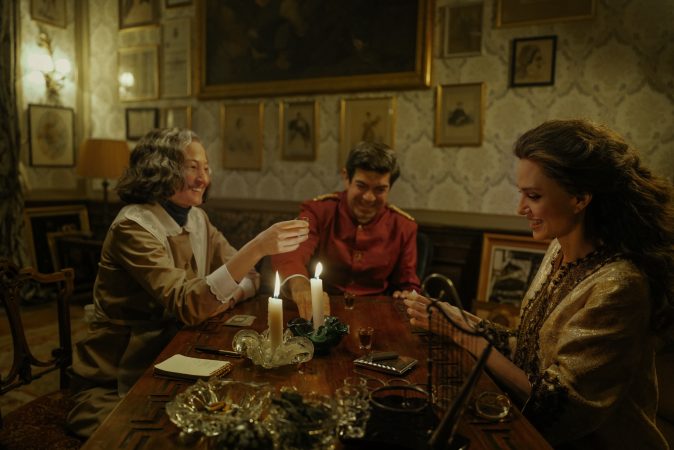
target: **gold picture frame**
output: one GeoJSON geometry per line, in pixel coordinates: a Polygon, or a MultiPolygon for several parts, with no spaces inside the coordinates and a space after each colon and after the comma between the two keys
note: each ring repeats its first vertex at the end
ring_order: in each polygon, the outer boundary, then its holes
{"type": "Polygon", "coordinates": [[[482,48],[482,35],[484,8],[482,2],[453,6],[446,6],[443,8],[444,18],[443,39],[442,48],[444,57],[460,57],[480,55],[482,48]]]}
{"type": "Polygon", "coordinates": [[[344,167],[348,154],[355,144],[361,141],[374,141],[383,143],[395,150],[395,127],[397,102],[395,97],[364,98],[350,98],[342,99],[340,103],[340,150],[338,154],[338,169],[340,170],[344,167]]]}
{"type": "Polygon", "coordinates": [[[187,97],[191,96],[192,70],[191,51],[192,21],[191,17],[181,17],[175,19],[165,20],[162,26],[162,52],[161,89],[163,98],[174,98],[187,97]]]}
{"type": "Polygon", "coordinates": [[[89,219],[86,205],[64,205],[62,206],[36,207],[29,207],[24,209],[24,238],[32,265],[41,272],[46,273],[54,271],[49,242],[49,233],[58,232],[90,231],[89,219]]]}
{"type": "Polygon", "coordinates": [[[125,114],[126,124],[126,139],[130,141],[140,140],[145,134],[159,126],[159,112],[158,108],[126,108],[125,114]]]}
{"type": "Polygon", "coordinates": [[[262,156],[264,113],[264,105],[261,101],[256,103],[230,104],[222,104],[220,113],[223,148],[223,169],[260,170],[262,166],[262,156]]]}
{"type": "Polygon", "coordinates": [[[31,167],[73,167],[75,163],[74,128],[74,109],[65,107],[29,104],[28,109],[29,146],[30,150],[29,158],[31,167]]]}
{"type": "Polygon", "coordinates": [[[157,99],[159,95],[158,64],[158,47],[154,45],[118,49],[118,67],[119,101],[124,102],[157,99]]]}
{"type": "Polygon", "coordinates": [[[192,128],[192,106],[177,106],[175,107],[169,107],[161,108],[160,115],[160,127],[165,128],[170,128],[175,127],[188,129],[192,128]]]}
{"type": "Polygon", "coordinates": [[[276,2],[223,2],[219,0],[197,0],[197,72],[196,91],[200,98],[271,96],[380,89],[406,89],[430,86],[431,45],[434,2],[430,0],[406,0],[394,2],[374,2],[355,0],[326,3],[321,0],[307,0],[290,15],[276,2]]]}
{"type": "Polygon", "coordinates": [[[282,101],[279,105],[279,137],[282,159],[293,161],[314,161],[316,158],[319,128],[317,101],[282,101]]]}
{"type": "Polygon", "coordinates": [[[550,241],[539,241],[527,236],[490,233],[484,233],[477,296],[478,302],[487,302],[509,304],[519,307],[520,303],[539,267],[550,241]]]}
{"type": "Polygon", "coordinates": [[[594,18],[596,10],[596,0],[541,0],[534,2],[526,0],[497,0],[495,5],[496,11],[496,27],[511,27],[527,25],[565,21],[586,20],[594,18]]]}
{"type": "Polygon", "coordinates": [[[510,83],[511,87],[540,86],[554,85],[555,75],[556,50],[557,36],[539,36],[537,37],[520,38],[513,40],[511,56],[510,83]]]}
{"type": "Polygon", "coordinates": [[[439,85],[436,89],[435,140],[435,145],[439,147],[448,146],[482,146],[484,122],[484,101],[485,83],[478,83],[439,85]]]}
{"type": "Polygon", "coordinates": [[[42,22],[62,28],[67,28],[67,17],[66,0],[54,0],[50,1],[44,0],[31,0],[30,5],[30,11],[31,19],[42,22]]]}
{"type": "Polygon", "coordinates": [[[118,0],[119,29],[132,28],[147,25],[159,24],[159,0],[118,0]]]}

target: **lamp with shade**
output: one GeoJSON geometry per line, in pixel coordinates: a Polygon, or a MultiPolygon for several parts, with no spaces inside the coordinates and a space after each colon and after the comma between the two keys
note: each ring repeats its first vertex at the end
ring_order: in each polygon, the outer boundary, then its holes
{"type": "Polygon", "coordinates": [[[102,178],[104,209],[103,215],[105,224],[109,225],[109,210],[108,193],[109,179],[116,179],[120,177],[126,167],[128,167],[130,152],[127,142],[123,140],[97,139],[87,139],[80,145],[78,162],[76,172],[78,175],[90,178],[102,178]]]}

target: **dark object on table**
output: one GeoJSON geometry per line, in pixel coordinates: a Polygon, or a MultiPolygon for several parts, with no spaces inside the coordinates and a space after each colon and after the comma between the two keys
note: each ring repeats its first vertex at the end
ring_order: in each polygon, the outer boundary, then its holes
{"type": "Polygon", "coordinates": [[[294,335],[308,338],[314,345],[314,355],[324,355],[328,353],[330,348],[338,344],[341,340],[343,336],[349,333],[349,327],[334,316],[326,316],[323,324],[314,332],[313,326],[312,322],[299,317],[293,319],[288,322],[288,327],[294,335]]]}
{"type": "Polygon", "coordinates": [[[270,432],[259,423],[253,420],[236,423],[232,423],[230,428],[225,432],[214,438],[213,449],[261,450],[273,448],[273,441],[270,432]]]}

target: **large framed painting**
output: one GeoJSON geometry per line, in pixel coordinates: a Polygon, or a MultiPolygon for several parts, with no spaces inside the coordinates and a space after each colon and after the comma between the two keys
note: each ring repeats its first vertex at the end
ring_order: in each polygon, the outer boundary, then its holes
{"type": "Polygon", "coordinates": [[[228,169],[260,170],[262,163],[262,153],[264,105],[261,101],[256,103],[232,104],[221,104],[221,124],[223,147],[223,168],[228,169]]]}
{"type": "Polygon", "coordinates": [[[64,206],[36,207],[29,207],[24,210],[24,237],[32,263],[40,272],[47,273],[55,271],[51,254],[49,242],[50,233],[61,232],[90,231],[89,221],[86,206],[82,205],[62,205],[64,206]]]}
{"type": "Polygon", "coordinates": [[[72,167],[75,163],[74,132],[74,110],[70,108],[54,106],[30,104],[28,108],[28,115],[30,154],[30,165],[34,167],[72,167]]]}
{"type": "Polygon", "coordinates": [[[478,301],[513,305],[518,308],[523,297],[537,272],[550,241],[539,241],[527,236],[485,233],[483,237],[483,244],[478,287],[478,301]]]}
{"type": "Polygon", "coordinates": [[[430,86],[432,0],[308,0],[296,2],[197,0],[198,55],[197,59],[198,95],[203,98],[242,96],[256,96],[381,89],[414,88],[430,86]]]}
{"type": "Polygon", "coordinates": [[[481,53],[482,41],[483,7],[483,2],[452,6],[447,6],[443,7],[444,17],[443,42],[442,47],[444,57],[458,57],[478,55],[481,53]]]}
{"type": "Polygon", "coordinates": [[[435,146],[478,146],[482,145],[484,115],[484,99],[485,83],[470,83],[469,84],[447,85],[439,85],[436,89],[435,146]]]}
{"type": "Polygon", "coordinates": [[[157,99],[159,94],[158,65],[158,53],[157,46],[151,45],[137,47],[118,49],[118,70],[119,100],[123,102],[128,101],[133,101],[157,99]]]}
{"type": "Polygon", "coordinates": [[[594,17],[596,8],[596,0],[538,0],[534,1],[528,0],[496,0],[496,27],[504,27],[565,21],[590,19],[594,17]]]}
{"type": "Polygon", "coordinates": [[[67,23],[66,0],[31,0],[30,7],[31,19],[66,29],[67,23]]]}
{"type": "Polygon", "coordinates": [[[312,161],[316,159],[316,150],[318,135],[318,110],[316,101],[294,101],[290,102],[281,102],[279,108],[279,135],[282,158],[283,160],[312,161]]]}
{"type": "Polygon", "coordinates": [[[381,98],[356,98],[342,99],[340,109],[340,148],[338,156],[338,169],[342,169],[345,165],[349,151],[360,141],[371,141],[384,143],[395,150],[394,143],[396,111],[396,99],[392,97],[385,97],[381,98]]]}

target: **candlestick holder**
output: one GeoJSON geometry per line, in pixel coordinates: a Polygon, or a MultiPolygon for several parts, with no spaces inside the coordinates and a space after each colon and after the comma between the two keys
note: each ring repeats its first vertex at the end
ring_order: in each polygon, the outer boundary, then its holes
{"type": "Polygon", "coordinates": [[[308,338],[313,343],[314,349],[314,354],[319,355],[327,354],[331,348],[339,343],[344,335],[349,334],[349,326],[340,321],[336,316],[328,316],[324,318],[324,324],[320,326],[317,330],[314,330],[312,322],[299,317],[293,319],[288,322],[288,329],[292,331],[296,336],[308,338]]]}
{"type": "Polygon", "coordinates": [[[298,336],[294,336],[290,330],[285,330],[282,342],[276,349],[272,351],[271,342],[269,335],[269,329],[264,330],[261,334],[253,330],[247,329],[237,332],[233,339],[232,346],[234,350],[243,354],[254,362],[253,363],[268,369],[291,364],[299,364],[311,360],[314,353],[314,346],[311,340],[305,337],[298,336]]]}

